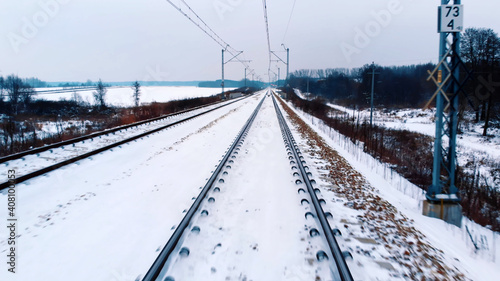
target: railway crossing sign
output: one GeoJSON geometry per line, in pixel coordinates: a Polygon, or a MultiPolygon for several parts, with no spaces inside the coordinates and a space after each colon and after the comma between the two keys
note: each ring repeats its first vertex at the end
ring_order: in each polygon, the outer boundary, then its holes
{"type": "Polygon", "coordinates": [[[464,28],[463,25],[463,5],[442,5],[438,7],[438,32],[441,33],[446,32],[444,33],[462,32],[464,28]]]}

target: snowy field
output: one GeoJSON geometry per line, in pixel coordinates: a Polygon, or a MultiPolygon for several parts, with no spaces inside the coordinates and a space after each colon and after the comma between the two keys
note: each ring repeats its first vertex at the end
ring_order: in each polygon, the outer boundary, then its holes
{"type": "MultiPolygon", "coordinates": [[[[373,120],[376,125],[399,130],[406,130],[415,132],[434,137],[435,135],[435,125],[434,121],[435,115],[435,109],[397,109],[385,111],[374,109],[373,120]]],[[[489,128],[487,137],[482,137],[484,121],[477,124],[470,122],[461,126],[463,133],[458,136],[458,144],[464,147],[488,153],[493,157],[500,160],[500,130],[495,128],[489,128]]],[[[329,104],[329,106],[346,113],[351,117],[359,118],[362,120],[369,120],[370,116],[370,109],[360,110],[360,111],[333,104],[329,104]]],[[[472,119],[472,116],[467,116],[469,120],[472,119]]]]}
{"type": "MultiPolygon", "coordinates": [[[[435,125],[434,121],[435,115],[435,108],[425,110],[421,109],[404,109],[382,110],[375,108],[373,112],[373,121],[375,125],[398,130],[406,130],[419,133],[433,137],[435,136],[435,125]]],[[[470,121],[461,126],[463,133],[459,135],[457,141],[460,149],[463,153],[470,154],[477,154],[486,155],[500,162],[500,129],[494,128],[489,128],[487,137],[482,137],[484,121],[477,124],[472,122],[473,116],[469,115],[465,117],[470,121]]],[[[358,110],[330,103],[329,102],[328,106],[345,113],[348,117],[370,122],[370,109],[358,110]]],[[[296,89],[295,93],[303,99],[310,99],[311,95],[307,93],[303,93],[296,89]]]]}
{"type": "MultiPolygon", "coordinates": [[[[25,156],[19,159],[9,161],[0,165],[0,174],[7,174],[9,170],[13,168],[18,170],[17,176],[19,177],[36,171],[51,165],[53,165],[78,156],[123,140],[162,127],[192,116],[203,113],[226,104],[234,102],[234,100],[230,100],[182,113],[176,115],[139,126],[135,126],[127,129],[104,135],[83,141],[77,142],[72,145],[57,148],[35,154],[25,156]]],[[[43,122],[42,132],[57,133],[57,129],[54,122],[43,122]]],[[[76,124],[73,122],[67,121],[61,123],[59,127],[63,128],[76,124]]],[[[89,121],[82,121],[81,127],[89,121]]],[[[230,104],[228,106],[236,106],[238,105],[230,104]]],[[[38,136],[42,135],[37,131],[38,136]]]]}
{"type": "MultiPolygon", "coordinates": [[[[458,164],[470,174],[479,173],[479,183],[485,185],[500,189],[500,129],[496,128],[489,128],[488,132],[488,136],[482,136],[484,122],[475,123],[473,114],[467,112],[465,118],[468,122],[462,122],[461,127],[462,133],[457,136],[457,156],[458,164]]],[[[390,129],[411,131],[433,137],[435,136],[435,109],[400,109],[382,110],[375,108],[373,112],[373,121],[376,125],[390,129]]],[[[369,122],[370,118],[370,109],[358,110],[330,103],[327,105],[341,112],[350,118],[364,122],[369,122]]],[[[308,100],[315,97],[309,93],[303,93],[299,90],[295,88],[295,92],[300,98],[308,100]]],[[[442,141],[446,142],[448,138],[444,137],[442,141]]]]}
{"type": "MultiPolygon", "coordinates": [[[[480,172],[481,176],[481,181],[485,181],[485,184],[500,189],[500,151],[500,129],[496,128],[490,128],[486,137],[482,136],[484,121],[477,124],[472,121],[474,117],[470,114],[465,117],[469,120],[461,125],[462,133],[457,136],[457,156],[458,162],[461,167],[467,167],[471,173],[473,168],[480,172]]],[[[374,109],[373,116],[373,121],[375,125],[398,130],[406,130],[419,133],[433,137],[435,136],[435,109],[404,109],[384,110],[374,109]]],[[[330,103],[329,106],[357,119],[369,122],[370,116],[370,109],[360,110],[354,110],[330,103]]]]}
{"type": "MultiPolygon", "coordinates": [[[[220,88],[205,88],[185,86],[174,87],[172,86],[143,86],[141,89],[140,104],[146,104],[154,102],[166,102],[181,99],[212,96],[220,93],[220,88]]],[[[134,104],[132,95],[133,91],[131,87],[119,87],[108,89],[105,99],[106,104],[119,107],[124,107],[133,106],[134,104]]],[[[69,92],[65,93],[41,93],[35,96],[36,99],[40,99],[56,101],[61,100],[69,100],[74,99],[74,92],[69,92]]],[[[94,105],[93,90],[79,91],[76,92],[81,98],[81,100],[94,105]]],[[[235,88],[228,88],[228,91],[235,88]]]]}

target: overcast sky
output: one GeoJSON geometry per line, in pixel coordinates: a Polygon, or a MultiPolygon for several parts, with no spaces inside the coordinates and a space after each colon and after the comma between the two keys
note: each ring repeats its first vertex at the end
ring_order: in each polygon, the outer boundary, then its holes
{"type": "MultiPolygon", "coordinates": [[[[180,81],[221,79],[221,47],[164,0],[0,0],[0,75],[17,74],[22,77],[34,76],[46,81],[81,81],[102,79],[108,81],[157,80],[180,81]]],[[[283,51],[282,42],[290,49],[290,71],[306,68],[358,67],[373,61],[382,65],[397,65],[436,62],[438,53],[437,7],[442,2],[438,0],[296,0],[295,8],[288,27],[294,0],[267,0],[271,47],[275,51],[283,51]]],[[[185,0],[218,35],[235,49],[244,51],[244,57],[262,78],[267,81],[268,53],[262,0],[185,0]]],[[[500,32],[500,22],[498,15],[500,0],[463,0],[465,14],[464,27],[488,27],[500,32]]],[[[226,68],[226,79],[243,79],[244,67],[238,63],[227,63],[226,68]]],[[[281,78],[285,76],[286,66],[280,64],[281,78]]],[[[179,0],[171,0],[187,11],[179,0]]],[[[272,67],[276,73],[278,66],[275,62],[272,67]]],[[[277,53],[285,59],[287,53],[277,53]]]]}

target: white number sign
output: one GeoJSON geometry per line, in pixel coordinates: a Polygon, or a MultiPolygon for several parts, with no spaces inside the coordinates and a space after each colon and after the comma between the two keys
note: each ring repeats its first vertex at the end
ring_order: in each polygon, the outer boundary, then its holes
{"type": "Polygon", "coordinates": [[[439,7],[438,18],[438,32],[460,32],[464,30],[463,23],[463,5],[443,5],[439,7]]]}

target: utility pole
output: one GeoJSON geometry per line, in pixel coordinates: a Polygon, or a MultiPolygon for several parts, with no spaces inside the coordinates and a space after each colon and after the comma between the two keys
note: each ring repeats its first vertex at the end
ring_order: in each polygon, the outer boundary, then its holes
{"type": "Polygon", "coordinates": [[[371,87],[371,103],[370,120],[370,128],[372,128],[373,124],[373,116],[374,98],[374,94],[375,76],[375,65],[373,61],[372,63],[372,77],[371,82],[372,80],[371,87]]]}
{"type": "Polygon", "coordinates": [[[286,79],[288,82],[289,74],[289,49],[284,46],[284,44],[281,45],[284,47],[287,52],[287,60],[286,62],[277,55],[276,54],[274,51],[271,51],[271,55],[272,53],[278,60],[279,61],[280,61],[287,66],[287,75],[286,79]]]}
{"type": "Polygon", "coordinates": [[[225,50],[223,48],[222,51],[222,78],[221,83],[222,91],[221,93],[223,99],[224,97],[223,98],[224,93],[224,64],[225,66],[224,58],[224,54],[225,50]]]}
{"type": "Polygon", "coordinates": [[[286,48],[287,52],[287,65],[286,63],[287,67],[286,80],[288,84],[289,74],[289,48],[286,48]]]}
{"type": "Polygon", "coordinates": [[[373,61],[372,64],[372,76],[371,93],[371,103],[370,120],[370,128],[372,128],[373,120],[373,103],[374,89],[375,71],[375,66],[373,61]]]}
{"type": "MultiPolygon", "coordinates": [[[[229,62],[230,62],[238,56],[244,52],[242,51],[239,52],[230,59],[227,61],[224,60],[224,55],[225,49],[222,49],[222,79],[221,81],[222,93],[221,93],[223,96],[224,92],[224,66],[229,62]]],[[[240,62],[244,62],[246,61],[242,61],[240,62]]],[[[226,48],[227,50],[227,47],[226,48]]]]}
{"type": "Polygon", "coordinates": [[[277,83],[277,87],[279,87],[280,75],[280,69],[278,66],[278,76],[277,83]]]}
{"type": "Polygon", "coordinates": [[[287,60],[286,64],[287,68],[286,77],[286,83],[288,83],[289,75],[289,48],[286,48],[284,44],[281,44],[286,51],[287,53],[287,60]]]}
{"type": "Polygon", "coordinates": [[[246,89],[247,86],[247,69],[246,66],[244,70],[245,70],[244,85],[246,89]]]}
{"type": "Polygon", "coordinates": [[[269,67],[268,72],[268,87],[270,87],[271,83],[271,78],[270,73],[271,71],[269,67]]]}

